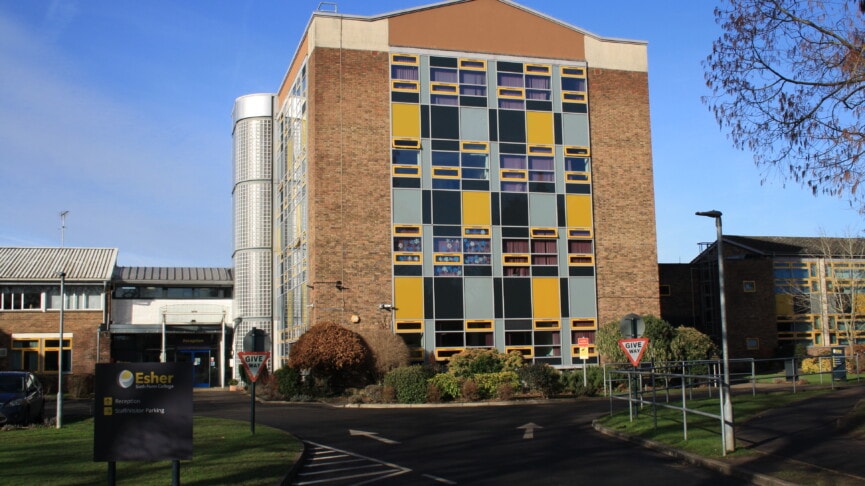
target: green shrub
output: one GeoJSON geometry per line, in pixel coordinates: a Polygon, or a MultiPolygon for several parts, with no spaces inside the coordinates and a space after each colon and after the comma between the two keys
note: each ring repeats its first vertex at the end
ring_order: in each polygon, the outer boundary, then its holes
{"type": "Polygon", "coordinates": [[[547,397],[553,396],[561,391],[562,385],[560,378],[560,372],[545,363],[534,363],[521,367],[518,371],[518,376],[523,385],[528,391],[541,393],[542,396],[547,397]]]}
{"type": "Polygon", "coordinates": [[[277,392],[283,397],[288,398],[302,393],[303,389],[302,376],[299,370],[289,367],[284,367],[274,372],[273,376],[277,386],[277,392]]]}
{"type": "Polygon", "coordinates": [[[401,367],[394,369],[386,374],[383,385],[393,387],[397,403],[422,403],[426,400],[428,372],[422,367],[414,364],[414,366],[401,367]]]}
{"type": "Polygon", "coordinates": [[[468,377],[480,373],[493,373],[502,371],[504,364],[504,359],[506,356],[493,349],[468,349],[451,357],[448,366],[448,372],[459,377],[468,377]]]}
{"type": "Polygon", "coordinates": [[[429,380],[430,385],[435,386],[440,393],[440,398],[443,400],[452,400],[460,398],[461,379],[454,375],[449,373],[441,373],[435,375],[431,378],[429,380]]]}
{"type": "Polygon", "coordinates": [[[583,384],[584,375],[582,369],[570,370],[562,373],[561,380],[564,390],[577,396],[597,396],[602,394],[604,389],[604,376],[602,367],[591,366],[586,368],[586,385],[583,384]]]}
{"type": "Polygon", "coordinates": [[[802,373],[806,374],[832,371],[833,365],[833,360],[825,358],[806,358],[801,361],[800,369],[802,373]]]}
{"type": "Polygon", "coordinates": [[[502,371],[493,373],[481,373],[475,374],[472,378],[476,384],[479,397],[485,399],[496,397],[500,386],[505,384],[509,385],[513,388],[519,387],[519,377],[517,373],[513,371],[502,371]]]}

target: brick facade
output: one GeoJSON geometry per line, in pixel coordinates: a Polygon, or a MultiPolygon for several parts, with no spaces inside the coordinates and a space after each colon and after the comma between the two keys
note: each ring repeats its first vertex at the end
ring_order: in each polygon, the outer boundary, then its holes
{"type": "MultiPolygon", "coordinates": [[[[108,333],[98,331],[103,319],[103,311],[90,311],[68,310],[64,312],[64,335],[72,335],[72,376],[89,376],[95,372],[95,364],[99,362],[107,362],[109,358],[110,340],[108,333]],[[97,354],[97,339],[99,343],[99,351],[97,354]]],[[[7,348],[10,353],[6,358],[0,358],[0,369],[6,370],[11,369],[11,348],[13,335],[30,334],[44,334],[46,338],[59,338],[59,311],[42,312],[14,311],[12,312],[0,312],[0,348],[7,348]]],[[[38,373],[46,388],[56,390],[56,373],[38,373]]],[[[64,385],[69,382],[68,374],[65,376],[64,385]]]]}
{"type": "Polygon", "coordinates": [[[391,231],[390,144],[389,61],[387,52],[317,48],[312,52],[309,62],[309,112],[311,116],[309,127],[309,240],[311,249],[309,282],[341,281],[346,289],[340,291],[334,284],[314,284],[310,293],[313,306],[312,322],[327,320],[346,323],[352,314],[366,316],[379,314],[378,303],[391,303],[391,231]]]}
{"type": "Polygon", "coordinates": [[[592,153],[592,171],[597,268],[598,318],[599,324],[617,320],[629,313],[659,315],[657,255],[647,73],[589,68],[588,73],[589,107],[592,153]]]}

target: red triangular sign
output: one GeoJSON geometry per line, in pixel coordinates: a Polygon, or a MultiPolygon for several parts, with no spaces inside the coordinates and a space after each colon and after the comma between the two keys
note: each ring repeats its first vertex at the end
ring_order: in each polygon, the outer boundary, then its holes
{"type": "Polygon", "coordinates": [[[241,358],[241,362],[246,370],[252,382],[256,382],[261,370],[264,368],[267,361],[270,356],[270,352],[238,352],[237,355],[241,358]]]}
{"type": "Polygon", "coordinates": [[[633,366],[637,367],[647,347],[649,340],[648,338],[635,338],[631,339],[623,339],[618,341],[619,346],[624,352],[633,366]]]}

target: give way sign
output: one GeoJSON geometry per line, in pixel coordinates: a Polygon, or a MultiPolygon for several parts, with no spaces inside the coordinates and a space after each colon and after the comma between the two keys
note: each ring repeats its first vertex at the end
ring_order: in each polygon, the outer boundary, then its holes
{"type": "Polygon", "coordinates": [[[264,368],[265,364],[270,356],[270,352],[238,352],[237,354],[241,359],[241,361],[249,376],[252,382],[256,382],[261,370],[264,368]]]}
{"type": "Polygon", "coordinates": [[[630,339],[623,339],[618,341],[619,346],[625,353],[632,365],[636,367],[639,366],[640,361],[647,347],[649,340],[648,338],[634,338],[630,339]]]}

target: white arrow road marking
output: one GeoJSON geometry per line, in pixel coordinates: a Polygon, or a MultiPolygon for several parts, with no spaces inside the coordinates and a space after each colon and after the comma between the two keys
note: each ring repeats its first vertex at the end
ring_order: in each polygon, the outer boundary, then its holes
{"type": "Polygon", "coordinates": [[[399,444],[399,442],[378,436],[378,434],[374,432],[370,432],[350,429],[349,432],[351,436],[363,436],[374,439],[387,444],[399,444]]]}
{"type": "Polygon", "coordinates": [[[524,432],[523,439],[534,439],[534,430],[544,428],[534,423],[529,423],[524,425],[516,428],[525,430],[524,432]]]}

